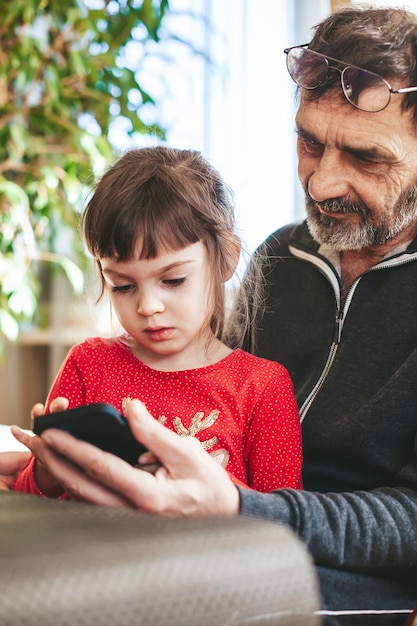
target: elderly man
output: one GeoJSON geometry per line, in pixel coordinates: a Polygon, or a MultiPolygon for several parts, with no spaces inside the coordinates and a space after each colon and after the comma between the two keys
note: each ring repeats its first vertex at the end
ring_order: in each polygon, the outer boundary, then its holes
{"type": "MultiPolygon", "coordinates": [[[[265,309],[261,319],[254,320],[256,353],[284,364],[292,376],[303,422],[304,464],[304,491],[285,490],[264,494],[234,487],[224,472],[191,440],[180,439],[152,419],[140,403],[133,402],[127,415],[133,431],[163,464],[155,475],[138,470],[64,433],[51,431],[32,441],[15,431],[73,496],[102,504],[123,505],[167,515],[259,515],[289,525],[306,544],[316,562],[328,624],[403,624],[406,611],[417,605],[417,109],[417,16],[401,10],[354,6],[331,15],[317,26],[311,42],[285,50],[287,67],[301,94],[296,120],[299,174],[306,195],[307,221],[278,230],[266,241],[265,286],[265,309]]],[[[0,466],[7,475],[6,458],[0,466]]]]}

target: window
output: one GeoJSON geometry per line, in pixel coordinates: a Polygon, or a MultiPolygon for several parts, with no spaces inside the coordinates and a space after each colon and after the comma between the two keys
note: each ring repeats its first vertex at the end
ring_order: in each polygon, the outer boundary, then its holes
{"type": "MultiPolygon", "coordinates": [[[[168,130],[167,144],[179,147],[199,149],[216,166],[235,193],[236,211],[241,235],[250,252],[267,236],[282,224],[304,217],[304,195],[298,182],[295,149],[294,121],[295,107],[295,87],[286,72],[283,48],[308,41],[312,27],[340,3],[335,0],[176,0],[170,0],[170,10],[164,25],[166,35],[156,57],[140,60],[141,83],[161,102],[158,119],[168,130]],[[172,34],[191,45],[185,45],[171,38],[172,34]]],[[[417,0],[408,0],[407,7],[417,12],[417,0]]],[[[134,140],[140,145],[149,141],[149,137],[139,137],[134,140]]],[[[402,2],[393,1],[388,6],[404,6],[402,2]]],[[[372,4],[387,5],[385,0],[376,0],[372,4]]]]}
{"type": "MultiPolygon", "coordinates": [[[[241,236],[251,252],[268,235],[281,225],[304,215],[304,200],[299,188],[296,170],[294,124],[295,87],[286,72],[284,47],[306,41],[311,26],[329,13],[329,0],[284,0],[170,0],[170,10],[164,25],[163,45],[158,44],[158,55],[140,60],[141,84],[161,102],[158,119],[168,130],[167,144],[178,147],[199,149],[216,166],[235,193],[236,212],[241,236]],[[186,45],[171,38],[172,33],[192,46],[186,45]]],[[[136,146],[151,141],[148,137],[135,137],[136,146]]],[[[115,143],[122,149],[127,145],[118,133],[115,143]]]]}

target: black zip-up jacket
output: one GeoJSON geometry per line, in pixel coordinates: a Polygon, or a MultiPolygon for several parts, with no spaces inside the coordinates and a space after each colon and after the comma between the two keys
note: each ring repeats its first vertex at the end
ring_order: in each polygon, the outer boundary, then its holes
{"type": "MultiPolygon", "coordinates": [[[[260,323],[257,354],[284,364],[292,376],[302,419],[304,459],[304,491],[281,490],[268,495],[241,490],[241,513],[266,516],[290,525],[305,543],[326,579],[337,578],[369,582],[369,608],[417,605],[417,239],[410,244],[405,252],[382,261],[354,282],[342,308],[340,302],[340,282],[337,272],[326,258],[318,253],[319,246],[312,238],[304,222],[280,229],[267,240],[269,261],[266,270],[266,309],[260,323]]],[[[366,602],[366,588],[361,583],[351,603],[366,602]]],[[[325,604],[338,604],[336,582],[331,602],[325,596],[325,604]]]]}

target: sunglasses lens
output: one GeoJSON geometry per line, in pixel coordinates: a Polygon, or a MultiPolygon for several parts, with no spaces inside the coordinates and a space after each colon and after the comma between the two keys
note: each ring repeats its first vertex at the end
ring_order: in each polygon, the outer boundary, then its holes
{"type": "Polygon", "coordinates": [[[346,67],[341,74],[342,86],[345,96],[349,102],[359,109],[368,112],[376,112],[385,108],[389,102],[390,98],[390,90],[382,78],[376,74],[358,68],[346,67]]]}
{"type": "Polygon", "coordinates": [[[291,77],[297,85],[305,89],[315,89],[326,81],[329,66],[326,58],[321,55],[312,52],[304,48],[293,48],[288,51],[287,58],[287,68],[291,77]]]}

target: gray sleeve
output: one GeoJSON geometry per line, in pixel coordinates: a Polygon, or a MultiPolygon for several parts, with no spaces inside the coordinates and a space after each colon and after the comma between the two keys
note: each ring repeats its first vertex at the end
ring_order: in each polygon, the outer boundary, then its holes
{"type": "Polygon", "coordinates": [[[383,573],[417,568],[417,492],[408,488],[380,488],[369,492],[361,491],[346,493],[321,493],[284,489],[266,494],[239,488],[240,496],[240,514],[258,516],[275,520],[290,526],[306,545],[316,563],[327,567],[349,569],[361,572],[383,573]]]}

